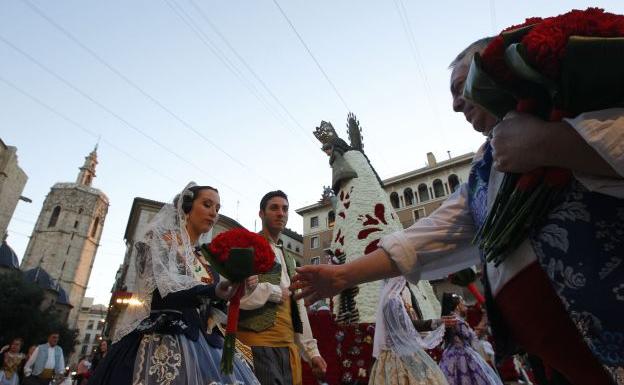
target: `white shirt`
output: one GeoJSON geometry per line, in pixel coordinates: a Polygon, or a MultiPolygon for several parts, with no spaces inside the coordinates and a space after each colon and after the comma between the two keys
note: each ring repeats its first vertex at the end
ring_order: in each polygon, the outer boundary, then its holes
{"type": "MultiPolygon", "coordinates": [[[[471,243],[477,229],[469,209],[467,184],[463,184],[436,210],[429,216],[422,219],[407,229],[386,236],[381,239],[380,245],[391,257],[408,280],[416,282],[420,279],[430,280],[444,278],[449,274],[480,263],[478,248],[471,243]]],[[[618,108],[585,113],[574,119],[566,120],[602,158],[611,165],[622,178],[618,179],[591,176],[575,173],[577,180],[590,190],[624,199],[624,108],[618,108]]],[[[498,267],[488,262],[487,273],[494,297],[509,280],[537,259],[529,241],[525,241],[504,260],[498,267]]],[[[491,169],[488,190],[488,206],[491,207],[503,177],[503,173],[491,169]]],[[[482,150],[475,157],[476,162],[482,155],[482,150]]]]}
{"type": "MultiPolygon", "coordinates": [[[[280,284],[276,285],[266,282],[259,283],[253,292],[242,297],[240,303],[240,308],[244,310],[252,310],[263,307],[267,302],[282,303],[282,288],[288,289],[290,285],[290,281],[282,249],[269,240],[276,257],[276,263],[281,264],[281,275],[280,284]]],[[[317,341],[313,337],[306,309],[303,300],[296,301],[303,328],[303,333],[295,333],[295,342],[301,352],[303,359],[309,362],[313,357],[320,356],[317,345],[317,341]]]]}
{"type": "MultiPolygon", "coordinates": [[[[55,348],[47,344],[48,353],[47,360],[44,366],[44,369],[55,369],[56,365],[55,364],[55,348]]],[[[39,346],[33,352],[33,353],[25,365],[24,370],[25,376],[30,376],[32,373],[32,368],[37,358],[39,351],[39,346]]],[[[65,368],[63,355],[61,355],[60,360],[61,361],[59,367],[65,368]]]]}

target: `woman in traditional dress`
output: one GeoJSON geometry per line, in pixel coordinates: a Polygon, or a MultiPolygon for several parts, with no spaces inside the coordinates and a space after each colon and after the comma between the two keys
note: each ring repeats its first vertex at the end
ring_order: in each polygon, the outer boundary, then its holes
{"type": "Polygon", "coordinates": [[[411,318],[408,313],[402,293],[406,286],[406,281],[403,276],[385,280],[380,297],[381,301],[377,311],[377,316],[373,354],[376,360],[371,371],[369,385],[447,385],[447,380],[435,362],[423,349],[432,349],[441,343],[444,336],[445,328],[443,320],[436,320],[437,328],[429,333],[426,338],[422,338],[416,329],[411,318]]]}
{"type": "Polygon", "coordinates": [[[0,385],[15,385],[19,384],[19,378],[18,371],[20,367],[20,364],[24,362],[25,356],[24,354],[20,352],[23,342],[21,338],[13,339],[10,345],[3,347],[0,351],[0,361],[1,365],[0,372],[0,385]]]}
{"type": "Polygon", "coordinates": [[[206,331],[206,320],[199,312],[199,307],[210,308],[212,301],[230,299],[238,286],[225,280],[219,280],[219,276],[206,262],[196,248],[198,244],[208,241],[209,233],[217,220],[220,203],[218,191],[210,186],[200,186],[190,183],[174,200],[173,204],[165,204],[149,225],[141,241],[137,245],[135,294],[118,327],[110,351],[98,366],[88,384],[93,385],[108,384],[183,385],[259,384],[249,366],[236,356],[234,362],[234,372],[230,375],[221,374],[220,365],[223,337],[215,330],[206,331]]]}
{"type": "Polygon", "coordinates": [[[450,385],[462,385],[466,384],[481,385],[503,385],[502,381],[492,368],[490,367],[476,350],[479,343],[477,335],[462,317],[465,313],[466,307],[462,298],[456,294],[444,293],[442,303],[442,316],[454,315],[457,320],[457,324],[453,327],[447,329],[445,337],[445,347],[440,364],[440,368],[445,375],[450,385]]]}

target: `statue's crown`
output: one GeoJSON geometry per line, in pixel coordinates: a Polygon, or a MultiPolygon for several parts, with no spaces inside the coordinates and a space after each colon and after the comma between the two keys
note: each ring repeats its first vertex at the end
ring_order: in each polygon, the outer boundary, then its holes
{"type": "Polygon", "coordinates": [[[320,126],[316,128],[313,134],[322,144],[326,144],[330,143],[332,139],[338,137],[338,136],[334,128],[330,122],[321,121],[320,126]]]}

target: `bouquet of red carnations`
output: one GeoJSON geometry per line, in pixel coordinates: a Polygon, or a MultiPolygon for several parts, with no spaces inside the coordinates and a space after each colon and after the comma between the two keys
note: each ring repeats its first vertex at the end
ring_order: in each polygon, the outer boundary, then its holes
{"type": "MultiPolygon", "coordinates": [[[[217,272],[232,282],[242,283],[247,278],[253,275],[265,273],[271,270],[275,262],[275,255],[268,241],[262,236],[242,228],[237,228],[217,235],[209,244],[205,244],[200,247],[201,252],[217,272]]],[[[226,330],[221,367],[222,372],[229,374],[233,372],[233,358],[235,349],[236,337],[240,308],[240,300],[244,292],[245,286],[241,283],[229,303],[226,330]]]]}
{"type": "MultiPolygon", "coordinates": [[[[489,44],[482,55],[475,54],[465,83],[464,96],[501,118],[511,110],[530,113],[549,121],[559,121],[566,117],[573,117],[583,112],[624,106],[624,16],[608,13],[596,7],[582,11],[576,10],[558,16],[544,19],[536,18],[527,19],[524,24],[507,28],[489,44]]],[[[556,168],[541,168],[525,174],[506,174],[486,220],[479,230],[474,241],[483,251],[487,260],[498,264],[526,238],[530,231],[542,221],[560,192],[568,185],[571,179],[571,170],[556,168]]]]}

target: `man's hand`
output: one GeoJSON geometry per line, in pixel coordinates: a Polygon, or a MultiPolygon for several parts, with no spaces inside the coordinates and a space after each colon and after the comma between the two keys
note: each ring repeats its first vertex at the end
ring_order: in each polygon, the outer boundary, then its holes
{"type": "Polygon", "coordinates": [[[310,363],[313,375],[318,379],[323,379],[325,375],[327,370],[327,366],[326,361],[321,357],[323,356],[316,356],[311,358],[310,363]]]}
{"type": "Polygon", "coordinates": [[[342,274],[342,267],[346,265],[328,265],[308,265],[296,268],[297,274],[293,277],[290,289],[295,290],[302,289],[295,294],[295,299],[304,299],[307,306],[321,299],[331,297],[339,293],[346,288],[347,283],[342,274]]]}
{"type": "Polygon", "coordinates": [[[288,303],[288,300],[289,302],[291,296],[291,292],[290,292],[289,288],[282,288],[282,303],[288,303]]]}

